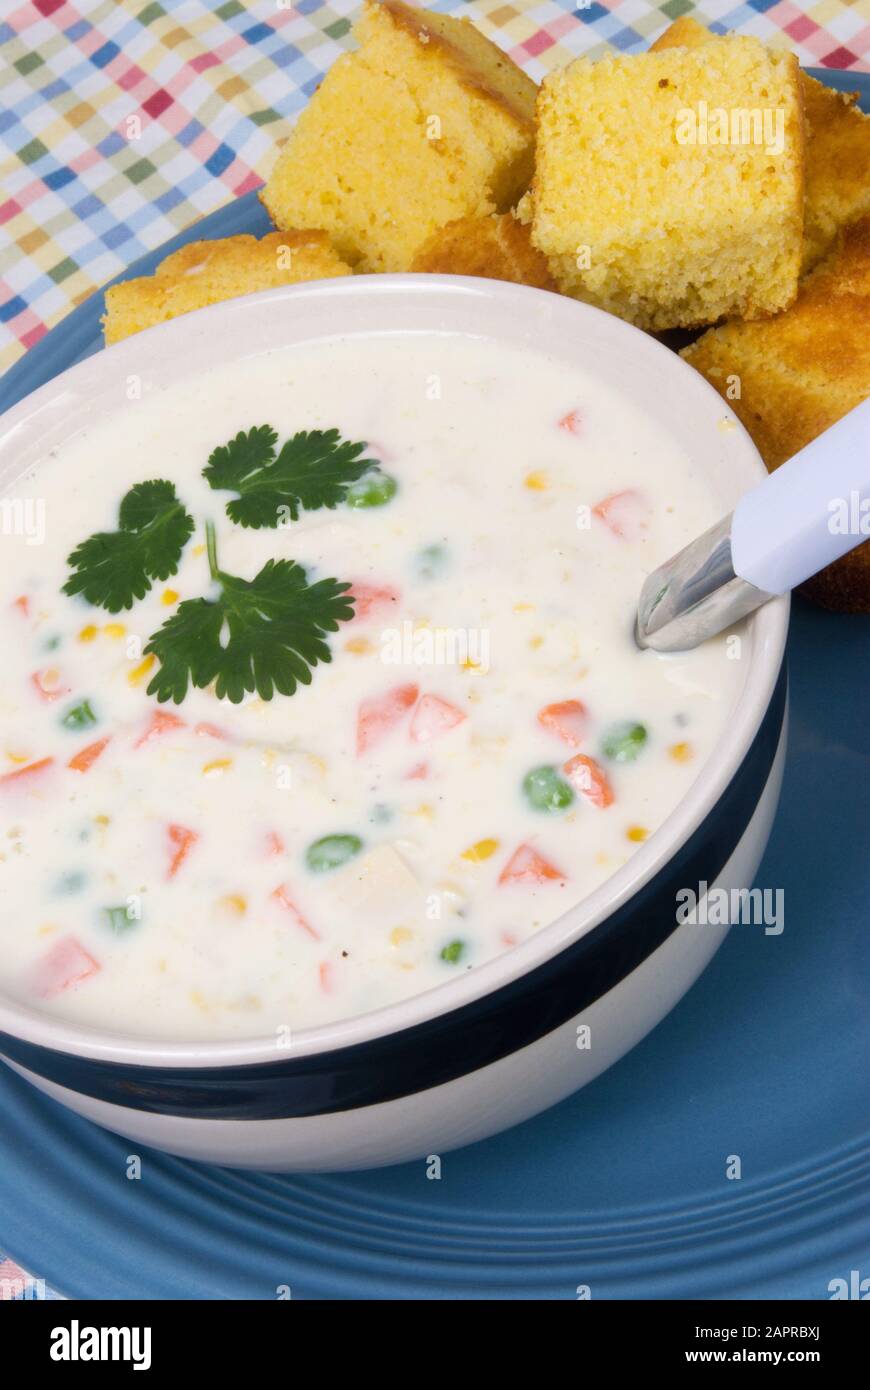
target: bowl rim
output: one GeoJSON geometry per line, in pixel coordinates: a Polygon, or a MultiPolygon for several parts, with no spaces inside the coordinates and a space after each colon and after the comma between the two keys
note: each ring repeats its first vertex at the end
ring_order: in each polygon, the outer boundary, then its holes
{"type": "MultiPolygon", "coordinates": [[[[592,931],[661,870],[715,806],[748,751],[773,694],[783,660],[791,600],[785,594],[764,605],[745,622],[751,649],[746,673],[730,721],[688,791],[664,822],[621,868],[594,891],[524,943],[444,983],[380,1009],[293,1032],[293,1048],[281,1050],[295,1059],[327,1053],[384,1038],[461,1008],[516,981],[592,931]]],[[[183,359],[191,340],[207,326],[219,336],[221,320],[274,310],[285,303],[325,302],[324,329],[317,337],[288,335],[287,346],[343,336],[335,324],[336,300],[422,297],[429,306],[440,296],[466,300],[472,316],[493,301],[514,302],[519,315],[546,299],[553,341],[541,342],[540,351],[558,356],[556,320],[588,319],[592,328],[621,340],[628,360],[654,359],[700,399],[707,398],[711,412],[730,421],[747,463],[761,481],[768,473],[752,440],[728,404],[702,376],[672,350],[639,329],[592,306],[545,291],[507,282],[458,276],[397,274],[363,275],[285,286],[221,302],[158,325],[83,359],[38,388],[0,416],[0,443],[13,429],[18,441],[38,423],[39,411],[62,394],[85,390],[108,352],[120,370],[127,361],[141,370],[143,339],[166,361],[183,359]]],[[[118,1033],[49,1015],[0,992],[0,1047],[3,1034],[54,1051],[95,1060],[153,1068],[229,1068],[280,1062],[274,1034],[213,1041],[169,1041],[118,1033]]],[[[224,333],[226,363],[239,356],[231,332],[224,333]]],[[[495,337],[470,319],[468,336],[495,337]]]]}

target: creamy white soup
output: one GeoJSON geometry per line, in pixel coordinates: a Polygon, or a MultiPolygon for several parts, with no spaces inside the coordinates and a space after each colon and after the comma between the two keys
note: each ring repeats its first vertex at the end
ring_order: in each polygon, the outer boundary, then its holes
{"type": "Polygon", "coordinates": [[[18,481],[5,500],[0,555],[0,892],[0,989],[66,1019],[139,1036],[183,1040],[252,1037],[357,1015],[437,986],[519,944],[575,905],[623,865],[683,797],[722,732],[742,674],[723,639],[681,656],[638,651],[631,616],[645,575],[722,512],[699,468],[628,398],[564,363],[483,340],[433,335],[331,341],[262,355],[127,403],[18,481]]]}

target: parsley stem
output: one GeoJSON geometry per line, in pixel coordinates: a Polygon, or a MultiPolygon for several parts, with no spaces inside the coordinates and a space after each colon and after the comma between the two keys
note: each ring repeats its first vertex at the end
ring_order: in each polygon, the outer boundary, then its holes
{"type": "Polygon", "coordinates": [[[219,580],[220,576],[220,572],[218,566],[216,540],[216,529],[214,523],[208,519],[205,526],[207,551],[210,574],[213,580],[219,580]]]}

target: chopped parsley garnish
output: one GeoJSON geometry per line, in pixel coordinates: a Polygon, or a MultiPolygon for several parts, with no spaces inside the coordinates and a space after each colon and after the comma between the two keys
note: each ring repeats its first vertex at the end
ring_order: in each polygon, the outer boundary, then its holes
{"type": "Polygon", "coordinates": [[[331,652],[323,636],[354,615],[353,601],[345,595],[351,585],[327,578],[309,585],[305,569],[292,560],[269,560],[251,581],[224,572],[218,567],[214,526],[207,524],[209,565],[212,578],[220,587],[218,597],[186,600],[151,639],[144,651],[155,655],[162,664],[147,689],[160,702],[182,702],[190,685],[203,688],[215,681],[215,694],[236,704],[254,690],[263,700],[271,700],[274,691],[291,696],[299,684],[310,684],[312,668],[319,662],[330,662],[331,652]]]}
{"type": "Polygon", "coordinates": [[[376,467],[376,461],[362,456],[366,447],[364,443],[343,440],[338,430],[299,432],[285,442],[276,454],[277,433],[271,426],[263,425],[238,434],[228,443],[213,450],[203,474],[213,489],[235,491],[239,496],[227,503],[226,510],[231,520],[245,527],[276,527],[288,517],[295,521],[301,510],[332,509],[345,500],[350,486],[376,467]]]}
{"type": "MultiPolygon", "coordinates": [[[[161,663],[147,690],[160,701],[182,702],[190,686],[214,686],[217,697],[239,704],[248,692],[270,701],[275,692],[291,696],[300,684],[310,684],[314,666],[332,659],[325,635],[355,615],[349,584],[329,577],[309,584],[305,569],[292,560],[268,560],[251,581],[226,572],[218,567],[215,526],[205,523],[209,569],[215,593],[185,601],[151,638],[143,650],[161,663]]],[[[238,494],[225,505],[230,520],[244,527],[276,527],[304,510],[333,509],[340,503],[380,506],[396,493],[396,481],[380,473],[376,460],[364,457],[366,444],[344,440],[337,429],[298,432],[276,451],[278,435],[270,425],[245,430],[212,452],[203,473],[212,488],[238,494]]],[[[154,583],[177,573],[184,548],[195,525],[169,480],[151,480],[133,486],[121,500],[118,531],[96,533],[80,544],[67,559],[73,572],[62,588],[114,613],[145,597],[154,583]]],[[[94,718],[84,704],[64,717],[68,727],[81,728],[94,718]]]]}
{"type": "Polygon", "coordinates": [[[96,533],[80,544],[67,559],[75,571],[62,588],[69,595],[81,594],[89,602],[113,612],[131,608],[135,599],[143,599],[155,580],[163,580],[176,573],[183,549],[194,529],[194,521],[178,498],[173,484],[165,480],[154,480],[134,485],[121,500],[118,531],[96,533]]]}

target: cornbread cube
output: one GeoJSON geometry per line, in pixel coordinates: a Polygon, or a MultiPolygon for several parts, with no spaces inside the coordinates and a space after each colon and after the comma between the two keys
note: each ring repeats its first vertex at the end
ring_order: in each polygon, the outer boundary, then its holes
{"type": "Polygon", "coordinates": [[[361,271],[401,271],[409,269],[417,248],[439,227],[460,217],[508,209],[528,186],[533,166],[535,83],[468,21],[416,9],[397,0],[367,0],[355,30],[361,48],[338,59],[298,119],[261,196],[277,227],[323,227],[329,231],[341,255],[361,271]]]}
{"type": "Polygon", "coordinates": [[[106,290],[106,313],[102,320],[106,346],[154,325],[217,302],[285,284],[348,275],[351,269],[339,258],[323,231],[287,231],[268,234],[261,239],[245,234],[220,240],[194,242],[179,249],[158,265],[154,275],[129,280],[106,290]]]}
{"type": "MultiPolygon", "coordinates": [[[[780,316],[753,323],[732,322],[706,333],[681,353],[728,401],[752,437],[769,470],[774,470],[870,395],[870,215],[841,229],[834,250],[802,282],[796,303],[780,316]]],[[[870,612],[870,542],[864,543],[809,580],[802,590],[822,606],[839,611],[870,612]]]]}
{"type": "MultiPolygon", "coordinates": [[[[802,270],[806,272],[819,261],[835,240],[840,227],[870,211],[870,118],[856,107],[857,93],[839,93],[802,71],[800,79],[806,125],[805,204],[804,246],[802,270]]],[[[674,47],[695,47],[706,42],[719,42],[718,38],[693,19],[682,16],[652,46],[652,52],[674,47]]]]}
{"type": "Polygon", "coordinates": [[[533,243],[547,256],[560,289],[649,329],[698,326],[731,314],[754,317],[784,309],[795,297],[802,250],[803,210],[803,123],[797,60],[793,55],[769,51],[754,37],[729,37],[713,43],[630,57],[608,56],[595,63],[583,57],[547,76],[538,99],[538,144],[531,210],[533,243]]]}
{"type": "Polygon", "coordinates": [[[463,275],[507,281],[552,290],[555,285],[545,258],[532,244],[529,227],[522,224],[510,212],[458,219],[436,230],[416,254],[411,269],[420,272],[463,275]]]}

